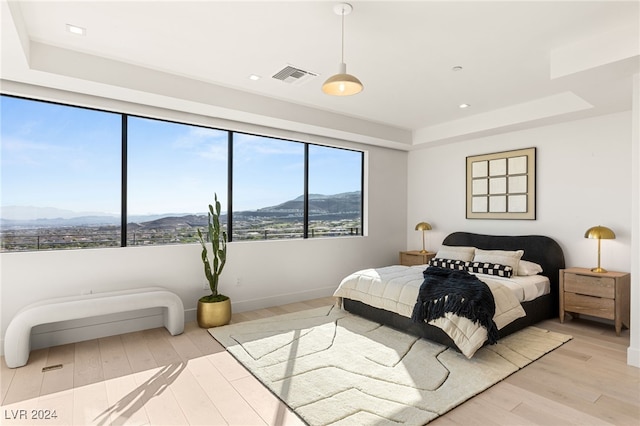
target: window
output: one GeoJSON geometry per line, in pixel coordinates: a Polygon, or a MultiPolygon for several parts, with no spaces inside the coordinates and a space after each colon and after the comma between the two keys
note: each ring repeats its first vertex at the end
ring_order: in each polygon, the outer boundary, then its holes
{"type": "Polygon", "coordinates": [[[206,226],[208,205],[213,203],[215,192],[223,207],[222,223],[229,231],[229,241],[330,237],[362,234],[363,152],[140,117],[1,95],[1,194],[0,251],[16,251],[193,243],[197,242],[197,228],[206,226]]]}
{"type": "Polygon", "coordinates": [[[213,204],[215,191],[222,204],[226,206],[228,132],[214,129],[136,117],[127,117],[127,245],[142,245],[188,243],[197,241],[197,227],[206,227],[206,213],[208,204],[213,204]]]}
{"type": "Polygon", "coordinates": [[[362,175],[363,153],[344,149],[340,149],[314,145],[309,145],[309,238],[351,235],[360,235],[362,227],[362,175]]]}
{"type": "Polygon", "coordinates": [[[304,181],[305,145],[301,143],[238,133],[234,133],[233,142],[233,212],[232,241],[267,239],[302,238],[304,230],[304,181]]]}
{"type": "Polygon", "coordinates": [[[75,107],[1,96],[1,173],[2,251],[104,247],[120,246],[121,176],[121,115],[75,107]]]}

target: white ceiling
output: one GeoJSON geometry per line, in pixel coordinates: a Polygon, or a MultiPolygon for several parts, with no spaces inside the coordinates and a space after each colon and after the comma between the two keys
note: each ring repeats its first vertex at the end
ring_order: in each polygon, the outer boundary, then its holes
{"type": "Polygon", "coordinates": [[[639,72],[640,1],[466,1],[351,1],[354,11],[345,18],[345,60],[348,72],[357,76],[366,87],[362,93],[349,97],[331,97],[320,92],[322,82],[337,71],[340,58],[341,18],[332,11],[336,1],[34,1],[2,2],[2,90],[11,93],[16,81],[178,109],[310,133],[405,149],[541,124],[631,109],[632,75],[639,72]],[[302,84],[287,84],[271,76],[288,64],[319,74],[302,84]],[[86,36],[73,35],[66,30],[66,23],[86,28],[86,36]],[[255,82],[248,78],[252,73],[263,77],[255,82]],[[461,71],[451,71],[454,66],[464,67],[461,71]],[[472,105],[460,110],[461,103],[472,105]]]}

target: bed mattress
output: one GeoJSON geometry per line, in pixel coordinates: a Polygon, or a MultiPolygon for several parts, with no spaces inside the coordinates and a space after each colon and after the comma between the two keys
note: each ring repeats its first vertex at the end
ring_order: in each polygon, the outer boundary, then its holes
{"type": "MultiPolygon", "coordinates": [[[[425,265],[409,266],[393,265],[386,267],[361,270],[344,278],[335,292],[334,296],[360,301],[368,305],[390,311],[406,317],[411,317],[421,284],[424,280],[423,273],[425,265]]],[[[549,293],[550,283],[548,278],[541,275],[521,276],[506,278],[482,274],[475,274],[479,279],[488,284],[497,283],[509,288],[513,294],[520,303],[533,300],[542,295],[549,293]]]]}

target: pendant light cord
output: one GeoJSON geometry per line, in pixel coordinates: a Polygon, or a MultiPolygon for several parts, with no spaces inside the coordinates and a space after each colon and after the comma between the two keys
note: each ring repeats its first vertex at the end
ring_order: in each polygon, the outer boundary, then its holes
{"type": "Polygon", "coordinates": [[[341,63],[344,63],[344,23],[345,11],[343,7],[342,12],[342,35],[341,54],[341,63]]]}

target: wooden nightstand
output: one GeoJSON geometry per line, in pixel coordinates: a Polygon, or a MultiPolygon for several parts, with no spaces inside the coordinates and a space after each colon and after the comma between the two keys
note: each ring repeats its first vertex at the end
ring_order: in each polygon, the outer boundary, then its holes
{"type": "Polygon", "coordinates": [[[431,259],[435,257],[435,253],[432,252],[422,253],[419,251],[401,251],[399,257],[401,265],[410,266],[416,265],[427,264],[431,259]]]}
{"type": "Polygon", "coordinates": [[[570,268],[560,270],[559,283],[560,309],[560,323],[564,322],[565,311],[575,315],[584,314],[607,319],[614,321],[616,333],[619,336],[623,325],[629,328],[630,320],[630,274],[618,272],[595,273],[585,268],[570,268]]]}

